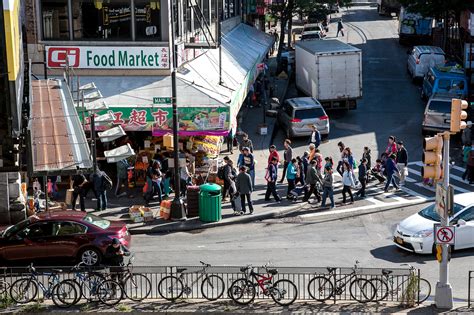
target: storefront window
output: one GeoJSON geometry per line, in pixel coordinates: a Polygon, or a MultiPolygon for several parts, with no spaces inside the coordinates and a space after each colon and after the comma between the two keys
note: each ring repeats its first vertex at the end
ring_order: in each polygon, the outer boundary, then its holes
{"type": "Polygon", "coordinates": [[[73,1],[74,35],[75,39],[90,39],[113,40],[128,40],[132,38],[131,33],[131,5],[130,0],[81,0],[79,1],[73,1]]]}
{"type": "Polygon", "coordinates": [[[160,1],[135,0],[135,22],[136,40],[143,40],[152,39],[156,40],[161,38],[161,28],[160,9],[161,11],[160,1]]]}
{"type": "Polygon", "coordinates": [[[69,28],[68,9],[67,0],[42,0],[41,3],[42,23],[43,27],[43,35],[44,39],[69,39],[69,28]]]}

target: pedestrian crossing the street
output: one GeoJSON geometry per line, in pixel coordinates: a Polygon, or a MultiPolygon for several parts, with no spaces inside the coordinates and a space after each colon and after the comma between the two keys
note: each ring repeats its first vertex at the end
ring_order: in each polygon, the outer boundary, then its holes
{"type": "MultiPolygon", "coordinates": [[[[405,184],[398,190],[393,189],[386,192],[384,191],[385,183],[380,184],[377,180],[372,181],[367,185],[366,192],[366,197],[362,205],[354,205],[362,209],[389,206],[401,206],[421,203],[434,200],[435,196],[435,187],[425,184],[421,175],[421,169],[424,164],[420,161],[408,163],[408,175],[405,179],[405,184]]],[[[474,185],[471,185],[466,181],[462,179],[462,175],[466,169],[452,164],[450,171],[450,184],[453,186],[455,194],[465,193],[474,191],[474,185]]],[[[336,202],[340,199],[341,193],[343,187],[340,174],[335,174],[334,192],[336,197],[336,202]]],[[[354,194],[358,189],[353,189],[354,194]]]]}

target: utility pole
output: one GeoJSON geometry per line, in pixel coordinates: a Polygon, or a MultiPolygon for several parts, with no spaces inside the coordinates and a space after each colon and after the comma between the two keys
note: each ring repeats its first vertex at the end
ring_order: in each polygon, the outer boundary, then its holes
{"type": "MultiPolygon", "coordinates": [[[[435,303],[438,308],[447,309],[452,309],[453,305],[452,288],[449,282],[449,262],[448,258],[450,245],[444,244],[441,245],[442,251],[442,259],[440,263],[439,276],[439,280],[436,285],[435,299],[435,303]]],[[[450,132],[448,131],[442,133],[443,139],[443,184],[444,192],[449,192],[449,187],[450,165],[449,161],[450,139],[450,132]]],[[[440,215],[441,219],[441,227],[448,227],[450,222],[448,205],[444,210],[444,215],[440,215]]],[[[448,200],[448,196],[445,196],[446,200],[448,200]]]]}
{"type": "MultiPolygon", "coordinates": [[[[464,100],[452,98],[451,105],[450,130],[438,135],[443,137],[444,146],[443,157],[443,191],[445,200],[450,200],[449,183],[450,171],[449,151],[450,147],[450,137],[451,133],[455,134],[466,128],[468,124],[464,121],[467,117],[467,113],[463,109],[468,109],[468,103],[464,100]]],[[[439,280],[436,285],[435,299],[435,303],[438,308],[445,309],[452,309],[453,305],[452,288],[449,282],[449,244],[440,244],[441,248],[441,256],[439,276],[439,280]]],[[[441,228],[449,227],[452,203],[448,201],[448,205],[444,207],[443,213],[440,213],[441,221],[440,219],[441,228]]],[[[454,230],[453,236],[455,239],[455,228],[454,230]]],[[[436,196],[438,201],[440,196],[436,196]]],[[[434,236],[436,240],[437,235],[434,236]]]]}
{"type": "Polygon", "coordinates": [[[175,43],[174,14],[174,8],[173,1],[171,1],[170,11],[171,19],[171,39],[172,61],[171,65],[172,69],[171,75],[172,93],[171,97],[172,103],[173,129],[173,141],[174,175],[174,198],[171,204],[170,211],[171,220],[186,220],[186,215],[183,201],[180,196],[180,188],[179,155],[178,127],[179,129],[177,103],[177,85],[176,81],[177,69],[177,51],[175,43]]]}

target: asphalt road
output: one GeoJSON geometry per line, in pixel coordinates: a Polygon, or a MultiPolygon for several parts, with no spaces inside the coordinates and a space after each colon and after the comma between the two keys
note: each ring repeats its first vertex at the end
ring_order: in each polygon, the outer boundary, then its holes
{"type": "MultiPolygon", "coordinates": [[[[136,255],[136,264],[144,266],[151,265],[163,265],[167,266],[182,265],[199,265],[200,260],[216,265],[242,266],[247,264],[260,265],[270,261],[276,266],[317,267],[334,266],[351,267],[357,259],[363,267],[395,268],[406,262],[421,269],[422,276],[428,279],[434,288],[438,274],[438,264],[432,255],[425,256],[412,254],[398,249],[392,242],[392,232],[396,224],[400,219],[418,211],[421,206],[406,208],[349,218],[322,221],[301,221],[290,218],[277,219],[242,225],[237,225],[183,233],[175,233],[163,235],[137,235],[133,237],[133,251],[136,255]]],[[[454,296],[458,301],[467,299],[467,271],[472,268],[472,257],[474,250],[467,250],[454,253],[450,266],[454,296]]]]}
{"type": "MultiPolygon", "coordinates": [[[[376,8],[367,6],[360,6],[345,10],[333,19],[337,19],[341,14],[346,31],[345,36],[337,38],[361,49],[363,58],[363,98],[359,101],[357,110],[350,111],[342,115],[338,113],[329,113],[331,126],[329,141],[321,145],[320,149],[324,156],[332,156],[336,158],[340,155],[336,144],[341,141],[352,149],[357,159],[361,158],[364,146],[369,146],[372,150],[373,159],[386,149],[388,136],[393,135],[404,141],[412,161],[421,159],[422,147],[421,123],[424,109],[424,105],[420,98],[420,92],[419,87],[413,84],[406,72],[407,54],[407,47],[399,46],[397,33],[398,20],[394,18],[381,17],[376,13],[376,8]]],[[[293,141],[293,146],[296,150],[297,154],[301,154],[307,147],[307,139],[300,138],[293,141]]],[[[285,136],[283,132],[277,132],[274,142],[281,150],[285,136]]],[[[328,38],[335,38],[336,23],[331,23],[328,38]]],[[[298,96],[296,90],[290,86],[287,97],[293,97],[298,96]]]]}
{"type": "MultiPolygon", "coordinates": [[[[355,260],[359,260],[362,266],[379,267],[398,267],[403,263],[410,263],[422,270],[422,276],[430,280],[434,289],[438,275],[438,264],[433,256],[419,256],[399,250],[393,245],[391,237],[395,225],[400,219],[418,211],[421,205],[351,218],[325,221],[301,221],[295,218],[286,218],[242,225],[236,225],[187,233],[177,233],[164,235],[134,236],[133,249],[137,254],[137,265],[197,265],[200,259],[212,264],[229,265],[262,264],[270,260],[278,266],[352,266],[355,260]]],[[[374,158],[386,149],[388,135],[394,135],[405,142],[411,161],[420,160],[422,149],[421,123],[424,107],[420,97],[419,87],[413,84],[406,73],[407,48],[399,45],[397,38],[398,20],[379,16],[372,7],[354,7],[342,13],[347,35],[341,39],[362,49],[363,55],[363,97],[358,104],[358,109],[342,115],[331,114],[331,132],[329,141],[321,146],[322,155],[338,156],[337,142],[342,141],[352,148],[356,157],[360,159],[364,145],[371,147],[374,158]]],[[[467,299],[467,272],[472,266],[473,249],[454,254],[451,263],[451,281],[456,299],[467,299]]],[[[305,150],[308,139],[296,139],[293,146],[299,155],[305,150]]],[[[273,142],[281,148],[285,136],[280,131],[273,142]]],[[[334,36],[336,25],[332,24],[328,37],[334,36]]],[[[287,97],[296,96],[296,91],[290,88],[287,97]]]]}

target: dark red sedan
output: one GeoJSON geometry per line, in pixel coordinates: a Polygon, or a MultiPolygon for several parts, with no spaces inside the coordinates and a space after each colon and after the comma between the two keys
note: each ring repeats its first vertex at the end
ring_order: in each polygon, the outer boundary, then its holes
{"type": "Polygon", "coordinates": [[[51,260],[66,258],[76,260],[90,266],[100,264],[108,244],[109,246],[113,238],[118,238],[124,246],[130,247],[131,237],[125,224],[120,222],[110,221],[86,212],[66,211],[58,211],[43,213],[32,216],[25,220],[4,230],[0,238],[0,260],[6,262],[16,261],[51,260]]]}

